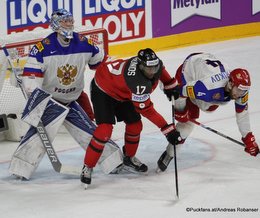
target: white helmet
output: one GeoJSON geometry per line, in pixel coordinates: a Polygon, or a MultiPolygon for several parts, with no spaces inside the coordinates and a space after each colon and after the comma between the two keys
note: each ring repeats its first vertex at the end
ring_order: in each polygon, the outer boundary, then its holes
{"type": "Polygon", "coordinates": [[[74,24],[74,19],[72,14],[68,11],[64,9],[58,9],[52,13],[50,21],[50,25],[51,29],[55,32],[57,32],[64,36],[65,38],[69,39],[73,38],[73,34],[74,26],[73,24],[72,27],[68,27],[62,26],[61,22],[68,22],[68,21],[74,24]]]}

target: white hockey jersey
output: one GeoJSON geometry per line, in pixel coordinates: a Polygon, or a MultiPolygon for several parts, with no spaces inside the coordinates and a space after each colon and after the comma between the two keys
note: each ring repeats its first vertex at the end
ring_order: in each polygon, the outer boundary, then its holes
{"type": "Polygon", "coordinates": [[[94,69],[104,58],[104,52],[92,44],[86,37],[82,36],[77,33],[73,33],[73,38],[68,47],[62,47],[57,39],[57,33],[54,32],[38,43],[31,49],[23,74],[23,82],[25,89],[29,92],[38,87],[50,93],[55,100],[64,103],[68,103],[77,99],[81,93],[84,87],[84,76],[86,65],[88,65],[90,69],[94,69]],[[31,78],[36,78],[33,85],[31,78]],[[38,84],[35,84],[36,80],[38,84]]]}
{"type": "MultiPolygon", "coordinates": [[[[211,54],[207,53],[194,53],[187,57],[184,62],[182,68],[181,78],[179,82],[181,90],[181,96],[185,97],[189,97],[192,102],[196,105],[203,111],[207,111],[211,105],[222,105],[227,103],[232,100],[228,94],[225,90],[225,87],[229,80],[229,75],[230,71],[227,66],[211,54]]],[[[247,109],[248,103],[248,92],[246,92],[245,95],[238,99],[234,100],[236,113],[237,123],[240,131],[243,137],[250,131],[250,126],[249,117],[247,109]]],[[[180,98],[180,100],[176,106],[182,110],[185,106],[180,98]]]]}

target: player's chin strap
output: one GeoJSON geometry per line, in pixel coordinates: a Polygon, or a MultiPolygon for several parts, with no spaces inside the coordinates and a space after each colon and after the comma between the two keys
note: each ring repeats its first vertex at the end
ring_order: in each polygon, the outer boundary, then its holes
{"type": "MultiPolygon", "coordinates": [[[[178,174],[177,161],[176,148],[176,144],[173,144],[174,152],[174,158],[175,174],[175,179],[176,195],[179,200],[179,195],[178,180],[178,174]]],[[[174,96],[171,97],[172,107],[172,122],[175,126],[175,101],[174,96]]]]}
{"type": "MultiPolygon", "coordinates": [[[[40,120],[36,128],[41,141],[45,149],[53,168],[56,172],[71,175],[80,175],[81,171],[81,169],[77,167],[63,165],[58,158],[56,151],[55,151],[51,142],[49,139],[47,132],[44,126],[40,120]]],[[[13,64],[10,57],[9,53],[5,45],[2,45],[2,48],[6,56],[11,67],[12,71],[15,75],[15,77],[20,88],[26,100],[28,99],[28,97],[22,85],[21,79],[20,79],[15,71],[16,71],[16,69],[13,64]]]]}

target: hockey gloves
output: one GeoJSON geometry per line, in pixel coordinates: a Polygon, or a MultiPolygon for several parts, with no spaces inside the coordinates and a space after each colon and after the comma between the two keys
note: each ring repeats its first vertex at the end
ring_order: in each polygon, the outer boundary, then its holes
{"type": "Polygon", "coordinates": [[[181,111],[175,110],[175,119],[179,122],[180,122],[184,123],[189,121],[190,119],[190,113],[187,107],[185,107],[184,111],[181,111]]]}
{"type": "Polygon", "coordinates": [[[175,108],[175,118],[178,122],[182,122],[183,123],[187,122],[191,120],[195,120],[199,118],[200,110],[197,105],[193,104],[189,98],[187,99],[186,100],[186,105],[183,111],[180,111],[175,108]]]}
{"type": "Polygon", "coordinates": [[[169,83],[166,85],[164,85],[164,90],[163,90],[165,95],[166,95],[169,100],[170,102],[172,97],[173,96],[175,100],[179,98],[180,92],[180,91],[177,80],[174,78],[173,78],[170,83],[169,83]]]}
{"type": "Polygon", "coordinates": [[[245,136],[247,137],[242,138],[243,143],[244,141],[245,147],[245,152],[249,153],[250,155],[255,156],[259,153],[259,148],[257,143],[256,143],[254,135],[253,136],[252,132],[250,132],[245,136]]]}
{"type": "Polygon", "coordinates": [[[170,144],[174,144],[176,145],[180,143],[181,141],[182,143],[182,139],[179,132],[176,129],[174,124],[169,124],[171,125],[167,125],[162,128],[161,129],[162,133],[166,136],[167,139],[170,144]]]}

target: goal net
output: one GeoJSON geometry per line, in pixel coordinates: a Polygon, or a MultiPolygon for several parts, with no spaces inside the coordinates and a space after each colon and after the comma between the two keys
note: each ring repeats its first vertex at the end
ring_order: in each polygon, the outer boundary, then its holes
{"type": "MultiPolygon", "coordinates": [[[[22,93],[19,87],[15,87],[12,83],[12,72],[7,59],[2,48],[5,45],[9,53],[12,62],[15,68],[22,73],[24,65],[27,59],[29,53],[31,49],[37,42],[41,40],[52,32],[49,28],[44,30],[28,32],[18,33],[0,37],[0,118],[4,116],[8,117],[12,117],[19,116],[22,112],[24,108],[26,102],[22,93]]],[[[85,26],[75,29],[75,31],[87,37],[92,40],[94,44],[103,49],[108,55],[108,35],[106,30],[102,28],[93,30],[87,30],[85,26]]],[[[1,132],[1,129],[7,129],[0,126],[0,142],[4,137],[4,132],[1,132]]],[[[3,123],[0,119],[0,125],[3,125],[4,121],[3,123]]]]}

